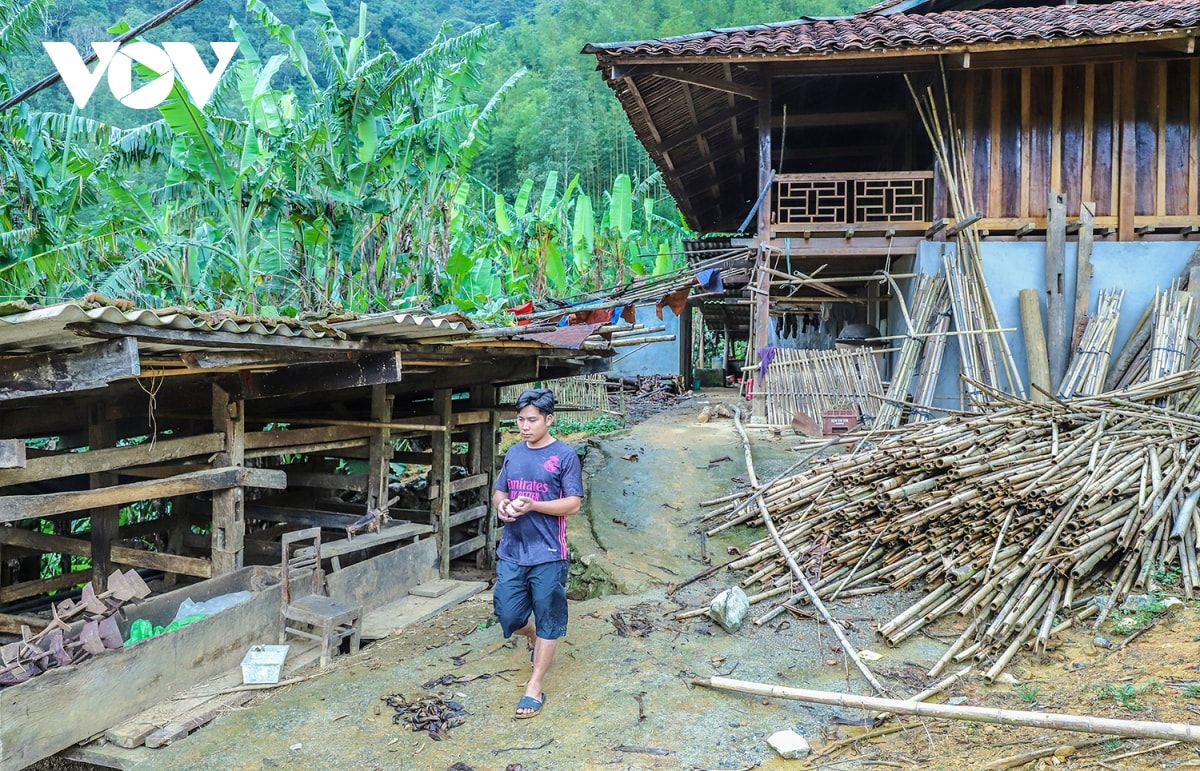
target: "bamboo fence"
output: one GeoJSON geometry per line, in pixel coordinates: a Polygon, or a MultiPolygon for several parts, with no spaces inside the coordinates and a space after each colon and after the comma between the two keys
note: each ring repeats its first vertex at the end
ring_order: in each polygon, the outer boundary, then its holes
{"type": "Polygon", "coordinates": [[[500,399],[501,405],[514,405],[521,392],[528,388],[539,387],[549,388],[554,392],[558,411],[563,412],[562,416],[581,423],[610,416],[620,417],[623,410],[614,411],[610,405],[606,378],[602,375],[582,375],[573,377],[549,380],[501,387],[500,399]]]}
{"type": "MultiPolygon", "coordinates": [[[[881,432],[877,447],[817,460],[805,472],[779,479],[757,492],[778,529],[778,538],[760,539],[727,567],[746,571],[743,586],[760,585],[759,596],[794,582],[789,559],[809,572],[812,588],[824,600],[924,585],[924,597],[878,629],[878,637],[893,646],[943,617],[959,618],[966,628],[929,674],[935,676],[951,663],[972,659],[985,667],[989,681],[1023,648],[1043,650],[1054,633],[1088,622],[1096,629],[1128,592],[1149,589],[1158,570],[1178,569],[1187,598],[1197,596],[1200,477],[1200,372],[1190,370],[1114,393],[1039,404],[988,393],[995,402],[982,413],[934,419],[895,432],[881,432]],[[1155,406],[1169,396],[1179,410],[1155,406]]],[[[760,515],[742,512],[731,501],[724,509],[731,516],[707,531],[710,535],[760,515]]],[[[806,602],[798,592],[782,604],[806,602]]]]}
{"type": "Polygon", "coordinates": [[[764,380],[767,420],[770,425],[789,425],[796,413],[804,413],[819,424],[826,411],[837,409],[855,409],[865,422],[872,421],[882,408],[880,396],[884,391],[875,354],[869,348],[856,348],[851,350],[781,349],[776,350],[764,380]]]}

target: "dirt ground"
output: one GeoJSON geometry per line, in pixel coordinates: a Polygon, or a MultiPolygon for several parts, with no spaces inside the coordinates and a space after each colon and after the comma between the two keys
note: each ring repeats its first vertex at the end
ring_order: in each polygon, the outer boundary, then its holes
{"type": "MultiPolygon", "coordinates": [[[[723,571],[670,595],[671,587],[764,535],[761,528],[741,528],[707,540],[698,535],[699,502],[732,492],[747,481],[740,441],[729,419],[695,422],[705,402],[734,402],[734,392],[713,389],[624,431],[585,441],[588,494],[585,515],[570,520],[569,535],[573,555],[571,624],[548,679],[546,707],[531,721],[511,717],[530,666],[527,652],[504,641],[491,618],[490,594],[468,601],[416,629],[410,629],[367,647],[357,656],[341,656],[319,677],[270,692],[156,754],[138,769],[385,768],[424,769],[681,769],[878,768],[971,769],[1033,749],[1093,741],[1023,767],[1138,769],[1200,766],[1198,745],[1165,746],[1158,740],[1108,739],[1090,734],[913,718],[887,723],[902,729],[799,760],[782,760],[766,743],[772,733],[790,728],[820,747],[862,733],[867,712],[717,691],[691,685],[691,678],[717,675],[784,686],[870,695],[870,686],[842,654],[828,629],[808,619],[785,616],[729,634],[705,617],[676,621],[678,611],[706,606],[710,598],[740,578],[723,571]],[[404,704],[433,697],[462,706],[461,721],[442,741],[392,721],[404,704]]],[[[1188,602],[1156,617],[1146,632],[1118,650],[1096,646],[1091,629],[1068,630],[1060,646],[1039,659],[1021,653],[1008,668],[1013,681],[988,685],[976,674],[939,698],[975,706],[1152,721],[1189,722],[1200,716],[1200,603],[1188,602]]],[[[921,593],[913,591],[836,602],[830,611],[850,627],[847,634],[857,647],[881,654],[869,667],[895,697],[910,695],[934,682],[924,674],[958,632],[949,625],[890,649],[875,640],[871,629],[912,604],[921,593]]],[[[750,429],[756,472],[767,480],[796,461],[800,437],[750,429]]],[[[1101,629],[1115,644],[1124,636],[1101,629]]]]}

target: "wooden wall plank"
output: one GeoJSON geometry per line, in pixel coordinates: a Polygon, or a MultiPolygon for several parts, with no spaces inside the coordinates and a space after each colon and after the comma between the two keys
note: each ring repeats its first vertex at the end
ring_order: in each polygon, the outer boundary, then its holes
{"type": "Polygon", "coordinates": [[[223,434],[214,433],[188,437],[157,439],[157,441],[121,447],[98,448],[78,453],[62,453],[29,459],[24,468],[0,470],[0,487],[122,469],[143,465],[158,464],[190,457],[208,456],[224,447],[223,434]]]}
{"type": "Polygon", "coordinates": [[[131,483],[95,490],[42,494],[0,496],[0,523],[47,517],[107,505],[121,505],[137,501],[185,495],[240,486],[249,486],[282,489],[286,486],[286,474],[280,470],[228,467],[188,473],[165,479],[131,483]]]}
{"type": "Polygon", "coordinates": [[[1003,132],[1003,71],[995,68],[991,73],[990,82],[991,98],[990,102],[991,116],[989,152],[988,194],[986,211],[989,217],[1011,216],[1012,212],[1007,211],[1004,205],[1003,194],[1004,176],[1002,162],[1003,132]]]}
{"type": "Polygon", "coordinates": [[[1190,63],[1190,70],[1187,87],[1189,94],[1188,170],[1187,213],[1193,215],[1200,215],[1200,59],[1193,59],[1190,63]]]}
{"type": "Polygon", "coordinates": [[[1034,141],[1031,112],[1032,100],[1032,72],[1030,67],[1021,67],[1020,72],[1020,160],[1018,197],[1018,216],[1027,217],[1031,215],[1030,203],[1032,154],[1034,141]]]}
{"type": "Polygon", "coordinates": [[[1120,137],[1119,142],[1119,185],[1113,189],[1117,190],[1118,236],[1120,240],[1134,240],[1134,219],[1136,208],[1137,156],[1136,130],[1137,84],[1137,67],[1136,56],[1132,50],[1127,50],[1122,59],[1119,72],[1120,91],[1119,102],[1120,137]]]}
{"type": "Polygon", "coordinates": [[[1062,65],[1057,65],[1051,68],[1051,101],[1049,179],[1049,190],[1054,191],[1065,192],[1063,186],[1063,121],[1064,73],[1062,65]]]}
{"type": "Polygon", "coordinates": [[[1082,199],[1084,98],[1086,74],[1084,66],[1070,66],[1063,69],[1061,135],[1061,152],[1059,164],[1061,171],[1059,188],[1066,198],[1068,216],[1073,217],[1079,212],[1082,199]]]}
{"type": "Polygon", "coordinates": [[[1167,208],[1167,152],[1168,148],[1167,133],[1167,62],[1159,61],[1147,69],[1153,74],[1156,81],[1154,91],[1156,96],[1155,115],[1155,177],[1153,211],[1156,216],[1162,216],[1168,213],[1167,208]]]}
{"type": "Polygon", "coordinates": [[[1095,111],[1095,90],[1096,68],[1095,64],[1090,63],[1084,66],[1083,87],[1083,110],[1080,140],[1082,156],[1080,170],[1080,201],[1093,201],[1093,156],[1096,138],[1094,133],[1095,111]]]}
{"type": "Polygon", "coordinates": [[[1193,213],[1188,204],[1189,162],[1193,147],[1189,147],[1190,129],[1190,103],[1195,94],[1183,95],[1190,84],[1190,70],[1193,62],[1180,61],[1167,63],[1165,107],[1165,133],[1164,216],[1181,216],[1193,213]]]}
{"type": "Polygon", "coordinates": [[[140,367],[137,342],[131,337],[119,337],[113,340],[92,344],[80,351],[57,351],[24,355],[7,356],[0,360],[0,400],[50,395],[102,388],[114,380],[139,375],[140,367]]]}
{"type": "MultiPolygon", "coordinates": [[[[90,526],[92,581],[94,588],[99,592],[107,590],[107,577],[113,571],[109,553],[112,543],[117,537],[119,526],[120,506],[111,505],[93,508],[90,513],[90,526]]],[[[88,432],[89,447],[112,448],[116,441],[114,422],[106,417],[104,401],[91,405],[88,432]]],[[[89,475],[89,487],[94,490],[111,486],[118,480],[113,472],[97,472],[89,475]]]]}

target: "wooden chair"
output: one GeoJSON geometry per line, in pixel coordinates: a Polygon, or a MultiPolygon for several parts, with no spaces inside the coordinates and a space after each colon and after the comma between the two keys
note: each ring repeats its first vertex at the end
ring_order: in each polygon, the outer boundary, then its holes
{"type": "Polygon", "coordinates": [[[289,633],[321,642],[320,668],[325,666],[342,639],[350,637],[350,653],[359,651],[363,610],[361,605],[354,605],[329,597],[325,592],[324,572],[321,567],[321,535],[319,526],[283,534],[281,570],[282,586],[280,644],[284,642],[289,633]],[[311,569],[313,573],[310,594],[293,598],[291,583],[295,575],[311,569]],[[294,544],[298,544],[294,552],[289,548],[294,544]]]}

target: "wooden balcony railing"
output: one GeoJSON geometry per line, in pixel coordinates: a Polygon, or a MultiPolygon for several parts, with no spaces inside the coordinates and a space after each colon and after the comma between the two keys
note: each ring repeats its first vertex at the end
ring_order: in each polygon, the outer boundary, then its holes
{"type": "Polygon", "coordinates": [[[792,232],[815,230],[843,230],[849,227],[868,225],[902,229],[923,230],[931,225],[932,171],[899,171],[832,174],[780,174],[775,177],[773,209],[774,216],[773,231],[792,232]]]}

